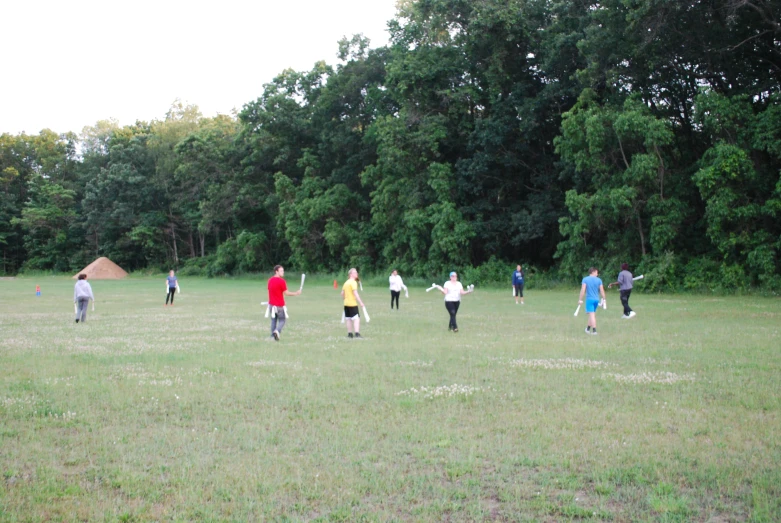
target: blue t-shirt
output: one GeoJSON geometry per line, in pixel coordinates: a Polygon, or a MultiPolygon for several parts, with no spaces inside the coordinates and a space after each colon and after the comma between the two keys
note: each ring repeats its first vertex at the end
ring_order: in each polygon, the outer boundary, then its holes
{"type": "Polygon", "coordinates": [[[586,300],[601,300],[599,289],[603,284],[602,280],[595,276],[588,276],[583,278],[582,283],[586,285],[586,300]]]}
{"type": "Polygon", "coordinates": [[[512,279],[513,283],[511,284],[516,285],[523,284],[524,282],[524,276],[522,271],[515,271],[514,270],[512,279]]]}
{"type": "Polygon", "coordinates": [[[177,277],[175,276],[168,276],[167,279],[169,288],[176,288],[177,286],[177,277]]]}

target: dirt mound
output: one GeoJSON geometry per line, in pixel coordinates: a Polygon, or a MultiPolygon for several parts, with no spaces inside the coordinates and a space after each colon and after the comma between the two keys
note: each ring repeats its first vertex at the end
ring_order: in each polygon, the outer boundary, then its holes
{"type": "Polygon", "coordinates": [[[77,279],[78,275],[83,273],[87,275],[88,279],[98,280],[101,279],[121,279],[127,276],[127,272],[109,259],[105,257],[100,257],[73,276],[73,279],[77,279]]]}

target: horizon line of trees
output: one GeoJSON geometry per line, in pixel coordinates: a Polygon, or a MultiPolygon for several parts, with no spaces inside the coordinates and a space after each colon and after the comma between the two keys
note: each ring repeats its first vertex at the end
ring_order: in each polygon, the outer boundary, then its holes
{"type": "Polygon", "coordinates": [[[316,62],[310,71],[284,70],[236,115],[204,118],[196,107],[175,102],[163,120],[122,126],[103,120],[79,133],[0,134],[0,245],[3,274],[32,270],[74,271],[105,255],[128,270],[159,267],[214,275],[261,271],[279,262],[308,271],[334,271],[351,265],[370,271],[394,267],[411,276],[438,273],[457,267],[496,268],[502,261],[527,264],[574,277],[591,265],[614,268],[624,261],[651,276],[655,288],[750,287],[781,288],[781,3],[777,0],[404,0],[389,25],[390,44],[373,50],[360,34],[338,42],[338,65],[316,62]]]}

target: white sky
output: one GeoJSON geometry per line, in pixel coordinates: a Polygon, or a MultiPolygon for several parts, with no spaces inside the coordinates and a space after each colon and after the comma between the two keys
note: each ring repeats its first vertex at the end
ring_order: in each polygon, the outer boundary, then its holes
{"type": "Polygon", "coordinates": [[[118,2],[111,0],[8,0],[0,2],[0,47],[3,51],[0,86],[0,132],[36,134],[45,127],[57,132],[77,131],[102,119],[116,118],[122,126],[141,120],[162,119],[175,98],[198,105],[205,116],[229,112],[261,96],[263,86],[284,69],[309,70],[318,59],[336,65],[339,38],[360,33],[371,39],[372,48],[387,44],[386,22],[395,16],[395,0],[246,0],[219,0],[212,2],[173,0],[118,2]]]}

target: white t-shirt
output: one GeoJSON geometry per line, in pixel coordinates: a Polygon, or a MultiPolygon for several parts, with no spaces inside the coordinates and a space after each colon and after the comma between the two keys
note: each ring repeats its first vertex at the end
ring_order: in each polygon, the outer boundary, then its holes
{"type": "Polygon", "coordinates": [[[458,281],[454,282],[448,280],[443,286],[446,292],[445,299],[446,302],[453,302],[461,300],[461,292],[463,289],[462,283],[458,281]]]}
{"type": "Polygon", "coordinates": [[[393,276],[392,274],[389,278],[390,291],[399,292],[403,289],[401,288],[406,288],[401,277],[399,275],[393,276]]]}

